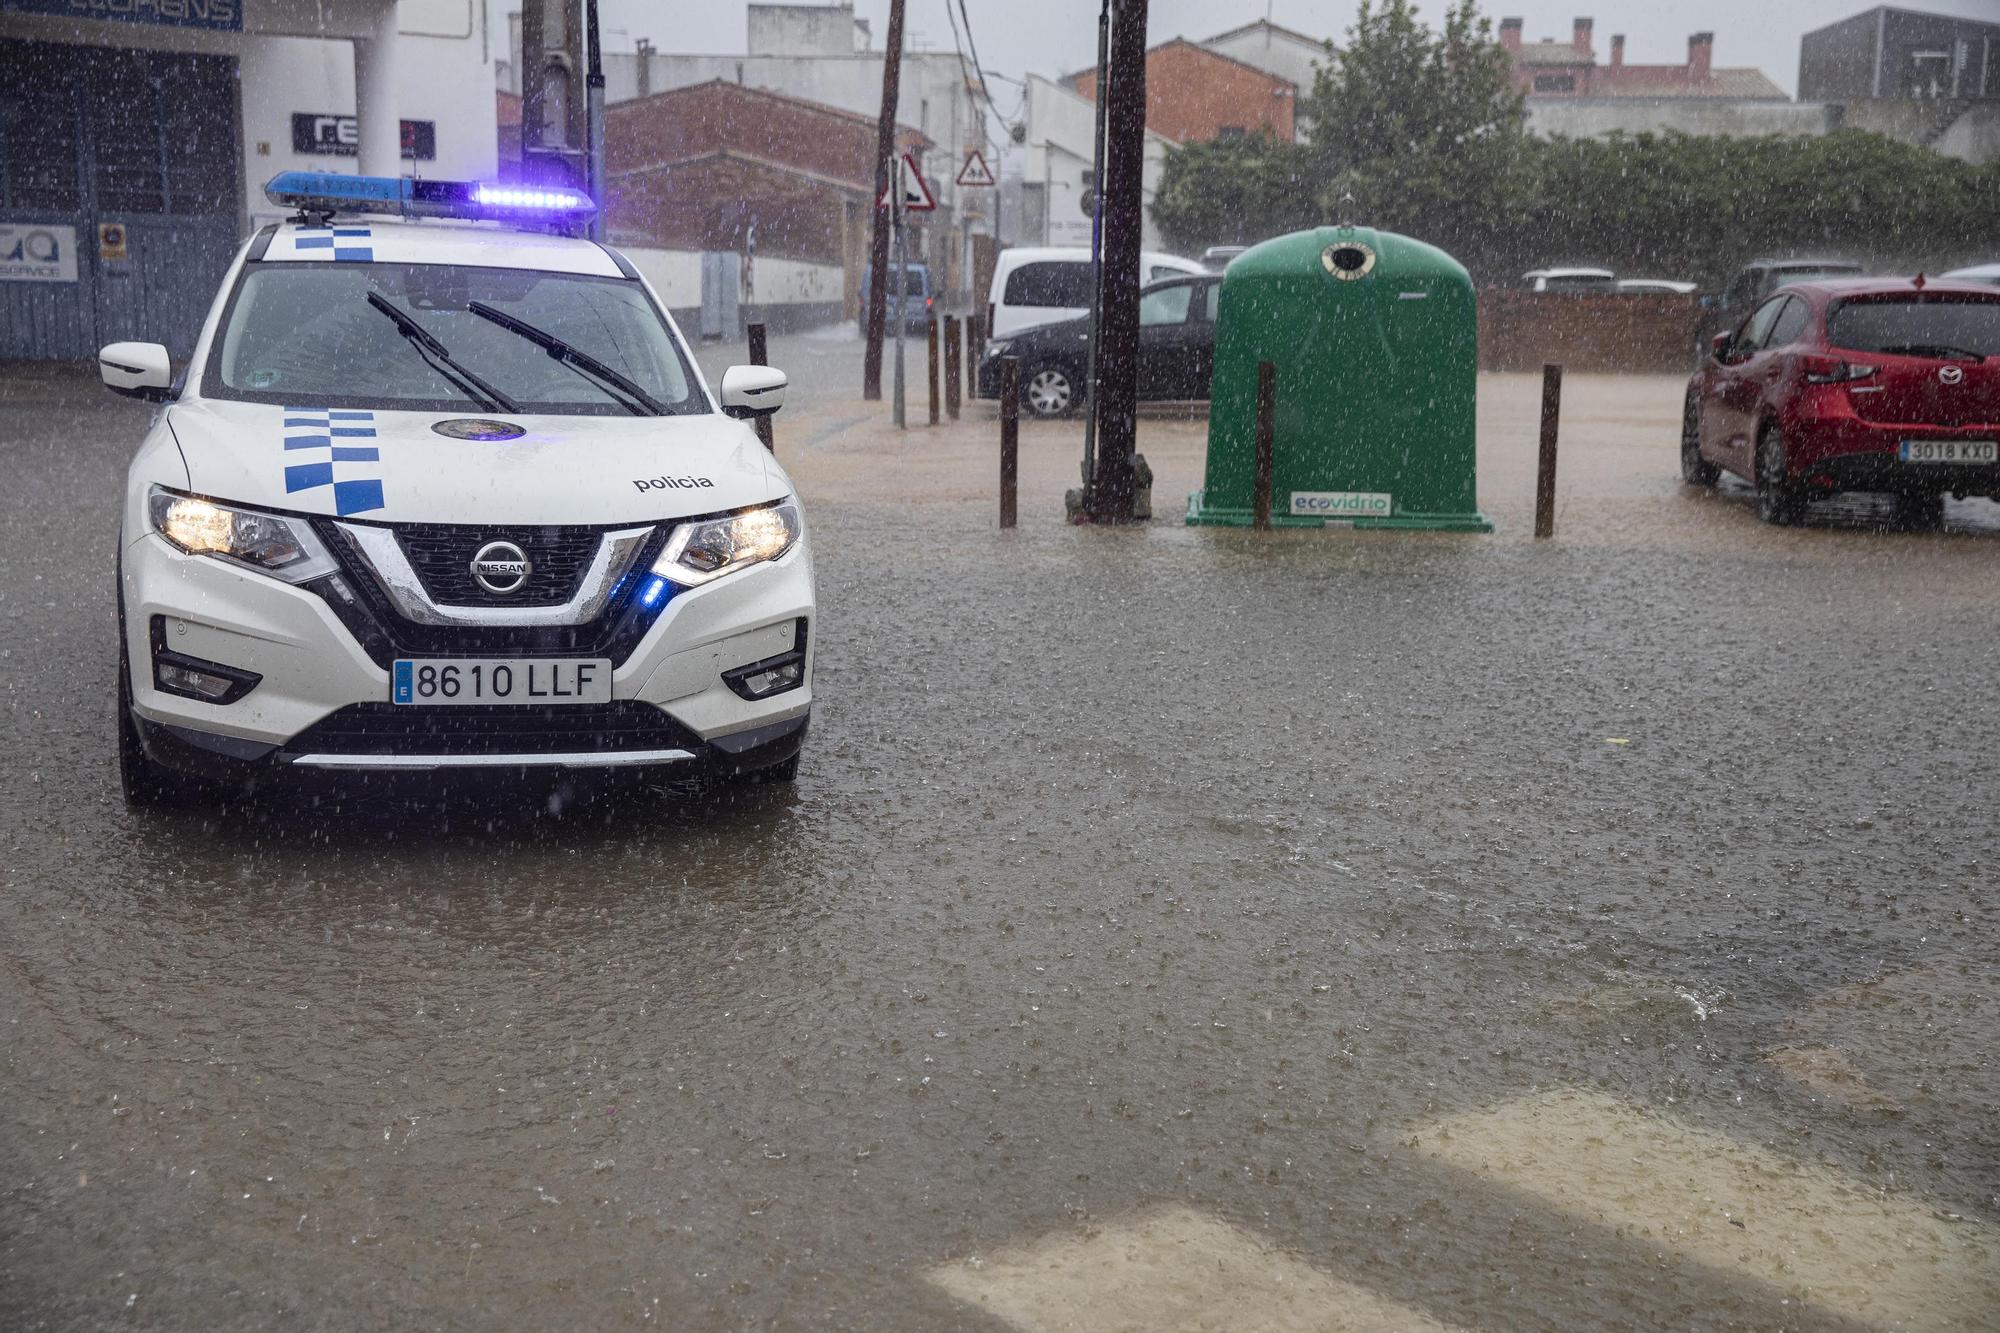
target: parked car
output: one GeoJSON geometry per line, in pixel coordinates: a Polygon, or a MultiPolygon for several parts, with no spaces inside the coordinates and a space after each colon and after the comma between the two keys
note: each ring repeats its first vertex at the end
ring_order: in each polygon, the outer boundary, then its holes
{"type": "Polygon", "coordinates": [[[1696,354],[1698,360],[1706,355],[1715,336],[1722,331],[1740,326],[1751,311],[1787,283],[1862,275],[1863,266],[1848,260],[1816,258],[1759,258],[1751,261],[1740,268],[1718,296],[1706,305],[1698,328],[1696,354]]]}
{"type": "MultiPolygon", "coordinates": [[[[905,333],[924,334],[934,305],[934,297],[929,284],[927,267],[919,263],[907,264],[906,286],[902,303],[905,333]]],[[[898,269],[892,257],[887,269],[884,327],[888,334],[893,335],[895,328],[898,269]]],[[[857,325],[865,338],[867,330],[868,311],[871,289],[872,269],[864,266],[860,290],[860,301],[857,325]]]]}
{"type": "MultiPolygon", "coordinates": [[[[1221,275],[1206,274],[1196,277],[1176,275],[1143,288],[1140,301],[1138,396],[1143,401],[1207,400],[1213,371],[1215,318],[1221,275]]],[[[989,343],[977,371],[980,396],[998,398],[1001,358],[1012,355],[1021,361],[1021,405],[1033,416],[1047,418],[1069,414],[1084,402],[1090,343],[1087,317],[1029,329],[989,343]]]]}
{"type": "Polygon", "coordinates": [[[1522,279],[1529,289],[1538,292],[1614,292],[1618,289],[1615,275],[1609,270],[1597,268],[1564,267],[1532,270],[1522,275],[1522,279]]]}
{"type": "Polygon", "coordinates": [[[1920,278],[1796,282],[1763,302],[1736,329],[1716,336],[1710,357],[1690,381],[1685,404],[1680,469],[1689,484],[1711,486],[1723,470],[1752,482],[1760,518],[1775,523],[1794,522],[1809,498],[1845,490],[1892,491],[1907,521],[1932,525],[1941,520],[1944,494],[2000,496],[2000,289],[1969,282],[1925,281],[1920,278]]]}
{"type": "Polygon", "coordinates": [[[1956,269],[1940,276],[1945,279],[1957,281],[1969,281],[2000,286],[2000,263],[1989,263],[1956,269]]]}
{"type": "Polygon", "coordinates": [[[1206,248],[1201,257],[1202,264],[1210,271],[1220,273],[1225,269],[1230,261],[1251,247],[1243,245],[1219,245],[1206,248]]]}
{"type": "Polygon", "coordinates": [[[1657,279],[1619,279],[1616,284],[1617,291],[1622,294],[1633,293],[1690,295],[1699,291],[1698,284],[1691,282],[1657,279]]]}
{"type": "MultiPolygon", "coordinates": [[[[1092,272],[1090,250],[1084,247],[1029,248],[1015,247],[999,253],[989,291],[986,333],[989,339],[1009,337],[1030,327],[1072,319],[1089,312],[1092,272]]],[[[1209,272],[1199,263],[1176,256],[1146,251],[1141,257],[1141,283],[1149,282],[1177,274],[1199,275],[1209,272]]]]}

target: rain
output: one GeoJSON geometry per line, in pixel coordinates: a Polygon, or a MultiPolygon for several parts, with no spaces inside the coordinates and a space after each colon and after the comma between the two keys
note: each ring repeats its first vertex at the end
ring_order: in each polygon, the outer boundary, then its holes
{"type": "Polygon", "coordinates": [[[1987,1329],[2000,1311],[2000,786],[2000,63],[2000,23],[1976,0],[1903,9],[1521,4],[916,0],[719,6],[682,18],[627,0],[329,2],[311,16],[228,0],[131,10],[0,0],[0,1033],[0,1327],[1160,1330],[1987,1329]]]}

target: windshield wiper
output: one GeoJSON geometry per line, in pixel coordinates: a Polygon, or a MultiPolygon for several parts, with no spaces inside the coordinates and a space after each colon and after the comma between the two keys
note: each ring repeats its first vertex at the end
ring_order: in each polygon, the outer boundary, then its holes
{"type": "Polygon", "coordinates": [[[596,358],[554,335],[484,302],[475,300],[468,303],[468,310],[543,347],[552,358],[575,369],[596,380],[634,414],[669,415],[668,408],[627,377],[596,358]]]}
{"type": "Polygon", "coordinates": [[[1951,345],[1920,343],[1901,343],[1884,346],[1877,349],[1879,354],[1907,355],[1947,359],[1966,359],[1980,361],[1985,360],[1985,354],[1951,345]]]}
{"type": "Polygon", "coordinates": [[[456,362],[445,345],[411,316],[378,293],[369,292],[367,302],[393,321],[404,338],[441,374],[468,396],[487,408],[518,413],[522,410],[517,403],[456,362]]]}

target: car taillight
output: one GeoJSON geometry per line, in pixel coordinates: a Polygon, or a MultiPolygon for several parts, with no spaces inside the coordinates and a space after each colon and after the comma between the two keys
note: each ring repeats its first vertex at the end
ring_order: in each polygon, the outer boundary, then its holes
{"type": "Polygon", "coordinates": [[[926,296],[925,301],[925,305],[927,309],[932,308],[934,304],[934,298],[926,296]]]}
{"type": "Polygon", "coordinates": [[[1833,384],[1863,379],[1873,376],[1877,370],[1876,366],[1844,362],[1833,357],[1815,356],[1801,357],[1801,366],[1806,382],[1810,384],[1833,384]]]}

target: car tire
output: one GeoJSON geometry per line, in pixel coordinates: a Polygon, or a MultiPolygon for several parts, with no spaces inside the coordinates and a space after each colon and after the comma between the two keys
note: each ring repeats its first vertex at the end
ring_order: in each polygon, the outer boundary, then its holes
{"type": "Polygon", "coordinates": [[[1021,390],[1022,406],[1032,416],[1042,419],[1051,419],[1066,416],[1074,412],[1082,400],[1079,388],[1069,370],[1053,365],[1039,365],[1023,377],[1021,390]]]}
{"type": "Polygon", "coordinates": [[[1782,434],[1775,425],[1769,425],[1759,434],[1753,468],[1753,479],[1758,516],[1763,522],[1783,526],[1795,524],[1800,518],[1804,505],[1804,497],[1800,489],[1786,478],[1787,458],[1782,434]]]}
{"type": "Polygon", "coordinates": [[[802,755],[802,750],[777,763],[747,774],[744,779],[752,785],[777,785],[794,783],[797,779],[802,755]]]}
{"type": "Polygon", "coordinates": [[[1895,496],[1895,516],[1899,526],[1918,531],[1935,531],[1943,526],[1945,495],[1941,492],[1904,492],[1895,496]]]}
{"type": "Polygon", "coordinates": [[[116,693],[119,777],[123,795],[128,806],[143,808],[171,805],[175,787],[173,775],[145,754],[133,713],[133,698],[130,681],[129,653],[125,640],[125,628],[121,590],[119,623],[118,679],[116,693]]]}
{"type": "Polygon", "coordinates": [[[1680,455],[1681,478],[1686,485],[1701,487],[1716,486],[1720,473],[1719,467],[1701,456],[1699,448],[1700,430],[1700,413],[1699,398],[1690,394],[1685,405],[1680,455]]]}

